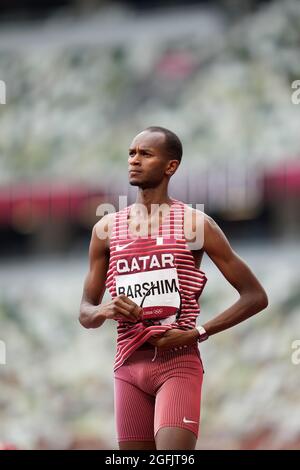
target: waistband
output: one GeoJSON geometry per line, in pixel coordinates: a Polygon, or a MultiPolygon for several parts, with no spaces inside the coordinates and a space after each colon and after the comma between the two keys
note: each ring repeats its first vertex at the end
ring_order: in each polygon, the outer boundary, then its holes
{"type": "Polygon", "coordinates": [[[189,345],[179,346],[164,350],[159,350],[157,347],[146,341],[145,343],[144,343],[135,350],[135,352],[140,351],[146,350],[151,351],[155,351],[161,355],[166,355],[169,353],[173,353],[176,351],[188,352],[193,351],[197,351],[199,352],[198,344],[196,343],[189,345]]]}

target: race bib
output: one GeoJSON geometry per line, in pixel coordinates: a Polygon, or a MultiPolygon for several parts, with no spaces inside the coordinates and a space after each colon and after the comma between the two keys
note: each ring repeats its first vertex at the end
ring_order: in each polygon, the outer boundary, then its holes
{"type": "Polygon", "coordinates": [[[115,276],[116,277],[116,287],[117,295],[123,294],[130,298],[136,303],[143,308],[143,314],[142,321],[153,320],[159,320],[159,324],[168,324],[173,323],[176,319],[176,315],[180,309],[180,305],[179,282],[176,268],[167,268],[115,276]]]}

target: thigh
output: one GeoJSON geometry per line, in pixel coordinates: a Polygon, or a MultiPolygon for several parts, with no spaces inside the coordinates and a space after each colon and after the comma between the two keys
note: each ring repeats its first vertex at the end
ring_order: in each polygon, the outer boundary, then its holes
{"type": "Polygon", "coordinates": [[[152,441],[119,441],[119,450],[156,450],[156,447],[155,440],[150,440],[152,441]]]}
{"type": "Polygon", "coordinates": [[[196,446],[197,438],[193,432],[189,430],[177,427],[161,427],[158,431],[155,438],[156,446],[156,450],[194,450],[196,446]]]}
{"type": "Polygon", "coordinates": [[[116,424],[117,436],[120,448],[129,449],[153,448],[154,442],[154,418],[155,398],[141,390],[132,383],[126,380],[118,378],[118,374],[116,374],[114,384],[115,423],[116,424]],[[145,443],[143,448],[143,443],[145,443]]]}
{"type": "Polygon", "coordinates": [[[155,409],[154,428],[155,437],[161,428],[178,428],[192,432],[197,440],[198,436],[200,419],[200,410],[201,396],[203,377],[203,369],[201,361],[195,362],[195,360],[190,368],[186,363],[181,369],[176,369],[173,376],[169,376],[162,384],[157,392],[155,409]]]}

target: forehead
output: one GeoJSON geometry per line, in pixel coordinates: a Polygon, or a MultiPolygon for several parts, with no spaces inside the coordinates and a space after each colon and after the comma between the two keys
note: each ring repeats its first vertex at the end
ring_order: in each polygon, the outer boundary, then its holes
{"type": "Polygon", "coordinates": [[[159,132],[156,132],[144,131],[140,133],[135,137],[134,138],[131,143],[130,148],[134,148],[138,146],[140,148],[151,148],[156,149],[164,145],[165,137],[163,133],[159,132]]]}

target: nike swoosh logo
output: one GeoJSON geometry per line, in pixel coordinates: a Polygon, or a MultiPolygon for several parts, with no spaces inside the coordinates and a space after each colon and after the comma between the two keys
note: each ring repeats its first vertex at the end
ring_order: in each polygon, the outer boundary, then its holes
{"type": "Polygon", "coordinates": [[[193,424],[197,424],[197,422],[195,421],[189,420],[185,417],[184,416],[183,421],[184,423],[189,424],[187,423],[193,424]]]}
{"type": "Polygon", "coordinates": [[[116,251],[120,251],[122,250],[133,243],[133,241],[129,243],[124,245],[116,245],[116,251]]]}

